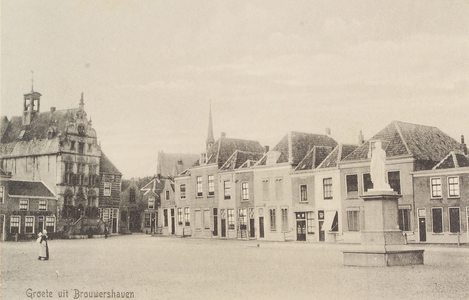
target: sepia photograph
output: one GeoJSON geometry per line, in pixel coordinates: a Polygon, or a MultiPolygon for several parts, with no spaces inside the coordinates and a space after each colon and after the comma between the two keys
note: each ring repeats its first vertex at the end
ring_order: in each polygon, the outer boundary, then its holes
{"type": "Polygon", "coordinates": [[[204,300],[369,299],[469,299],[469,154],[465,137],[469,140],[469,0],[317,0],[313,1],[221,0],[0,0],[0,300],[78,299],[204,300]]]}

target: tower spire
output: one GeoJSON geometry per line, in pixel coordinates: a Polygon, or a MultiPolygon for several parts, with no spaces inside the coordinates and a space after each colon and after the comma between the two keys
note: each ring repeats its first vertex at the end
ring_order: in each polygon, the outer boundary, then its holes
{"type": "Polygon", "coordinates": [[[34,72],[35,71],[31,70],[31,80],[32,84],[31,91],[32,93],[34,90],[33,81],[34,83],[34,72]]]}
{"type": "Polygon", "coordinates": [[[208,150],[215,142],[213,132],[212,116],[211,107],[211,99],[210,101],[209,115],[209,119],[208,132],[206,142],[206,149],[208,150]]]}
{"type": "Polygon", "coordinates": [[[80,100],[79,104],[79,108],[80,110],[84,110],[84,94],[82,91],[80,100]]]}

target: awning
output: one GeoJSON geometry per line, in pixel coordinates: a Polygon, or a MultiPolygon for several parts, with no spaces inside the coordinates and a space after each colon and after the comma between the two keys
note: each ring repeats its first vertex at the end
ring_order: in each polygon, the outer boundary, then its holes
{"type": "Polygon", "coordinates": [[[336,223],[337,223],[338,219],[338,212],[335,210],[325,211],[325,230],[332,231],[332,230],[337,232],[338,228],[334,228],[332,227],[337,227],[337,225],[333,223],[336,223]],[[335,219],[335,222],[334,221],[335,219]]]}

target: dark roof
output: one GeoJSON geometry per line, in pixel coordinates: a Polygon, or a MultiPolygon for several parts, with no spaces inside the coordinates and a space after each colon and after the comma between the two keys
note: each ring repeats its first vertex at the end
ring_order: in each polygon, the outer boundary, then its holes
{"type": "MultiPolygon", "coordinates": [[[[284,136],[280,142],[271,150],[280,152],[280,156],[277,160],[277,163],[284,163],[288,162],[293,166],[297,166],[305,157],[309,153],[313,147],[318,146],[322,146],[329,147],[332,149],[337,146],[337,142],[328,135],[312,134],[308,133],[296,132],[292,131],[284,136]]],[[[267,155],[260,160],[259,165],[265,165],[267,160],[267,155]]]]}
{"type": "Polygon", "coordinates": [[[157,174],[166,177],[170,176],[174,176],[182,172],[194,164],[194,163],[199,157],[199,155],[195,154],[171,153],[164,153],[163,151],[159,151],[157,161],[157,174]]]}
{"type": "MultiPolygon", "coordinates": [[[[216,164],[221,168],[225,163],[236,150],[257,153],[263,153],[264,149],[258,141],[247,140],[221,137],[215,143],[207,152],[207,164],[216,164]]],[[[198,162],[195,163],[198,165],[198,162]]]]}
{"type": "Polygon", "coordinates": [[[433,170],[444,169],[456,168],[463,167],[469,167],[469,157],[460,152],[456,151],[452,151],[436,165],[433,168],[433,170]]]}
{"type": "Polygon", "coordinates": [[[387,157],[411,156],[418,160],[438,162],[447,155],[449,151],[456,150],[460,147],[459,143],[436,127],[393,121],[387,126],[369,140],[363,144],[344,159],[348,161],[353,160],[360,160],[368,158],[369,146],[370,141],[375,140],[383,140],[387,157]]]}
{"type": "Polygon", "coordinates": [[[250,152],[238,150],[236,150],[227,160],[224,165],[219,169],[224,170],[232,170],[240,168],[242,166],[247,167],[247,166],[246,162],[250,161],[252,162],[253,161],[257,162],[263,156],[263,152],[250,152]]]}
{"type": "Polygon", "coordinates": [[[10,196],[45,197],[52,198],[56,198],[52,191],[41,182],[30,181],[26,181],[10,180],[9,183],[9,192],[8,192],[10,196]]]}
{"type": "Polygon", "coordinates": [[[165,186],[167,179],[160,178],[155,177],[148,183],[140,189],[141,191],[145,193],[149,191],[154,191],[152,192],[158,193],[162,191],[165,187],[165,186]]]}
{"type": "Polygon", "coordinates": [[[314,146],[311,150],[297,166],[295,169],[297,171],[305,170],[309,170],[317,168],[326,157],[331,153],[333,149],[331,147],[319,146],[314,146]]]}
{"type": "Polygon", "coordinates": [[[74,117],[80,108],[69,109],[43,112],[38,113],[28,126],[22,126],[22,116],[15,116],[6,124],[2,119],[1,125],[2,127],[0,132],[3,132],[1,139],[1,143],[11,143],[17,141],[27,141],[35,139],[48,139],[48,130],[50,127],[54,127],[56,133],[64,132],[69,123],[74,121],[74,117]],[[26,130],[20,140],[19,137],[22,130],[26,130]],[[4,130],[3,126],[7,126],[4,130]]]}
{"type": "Polygon", "coordinates": [[[100,173],[104,173],[116,175],[122,175],[120,172],[107,157],[104,153],[105,152],[101,151],[100,167],[99,171],[100,173]]]}
{"type": "Polygon", "coordinates": [[[341,144],[335,148],[332,152],[321,164],[318,168],[326,168],[337,167],[339,162],[349,155],[351,153],[356,149],[358,148],[358,145],[342,144],[341,144]]]}

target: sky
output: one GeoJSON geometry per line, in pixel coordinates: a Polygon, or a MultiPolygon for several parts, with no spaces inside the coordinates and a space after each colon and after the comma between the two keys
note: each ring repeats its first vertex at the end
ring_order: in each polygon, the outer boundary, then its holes
{"type": "Polygon", "coordinates": [[[395,1],[124,1],[1,0],[1,114],[9,117],[22,114],[22,95],[31,90],[31,71],[34,70],[34,89],[42,94],[41,107],[43,111],[53,106],[62,109],[77,107],[83,91],[86,111],[91,118],[103,150],[126,178],[155,175],[157,152],[198,154],[205,150],[210,102],[212,111],[215,139],[224,131],[228,137],[256,140],[272,148],[289,130],[325,134],[326,128],[331,128],[332,137],[341,143],[357,143],[359,130],[368,139],[394,120],[436,126],[459,141],[462,134],[469,138],[469,1],[395,1]]]}

